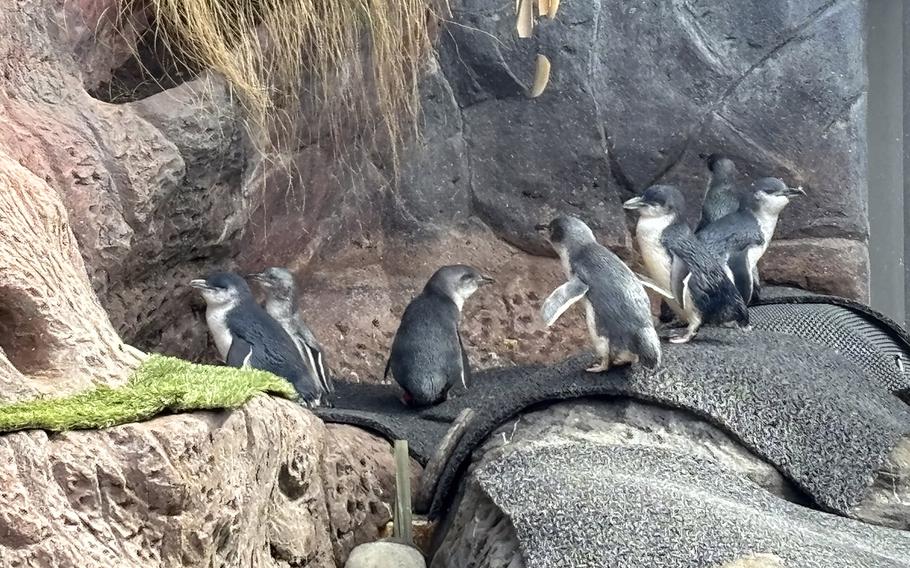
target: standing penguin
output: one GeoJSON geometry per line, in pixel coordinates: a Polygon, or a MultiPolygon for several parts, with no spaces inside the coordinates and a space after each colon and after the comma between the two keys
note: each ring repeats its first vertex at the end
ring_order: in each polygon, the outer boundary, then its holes
{"type": "Polygon", "coordinates": [[[204,279],[191,280],[190,286],[199,290],[207,303],[206,320],[218,350],[226,364],[237,368],[250,367],[270,372],[291,382],[306,405],[311,406],[318,404],[319,393],[294,343],[278,322],[266,313],[256,302],[247,283],[239,275],[228,272],[217,272],[204,279]]]}
{"type": "Polygon", "coordinates": [[[568,281],[556,289],[545,301],[541,309],[541,316],[549,328],[572,304],[584,298],[588,328],[598,359],[587,371],[600,372],[608,370],[611,365],[633,364],[640,361],[644,366],[653,369],[659,366],[661,359],[660,343],[651,319],[649,299],[641,283],[630,269],[614,254],[596,241],[592,230],[580,219],[570,216],[559,216],[547,225],[537,225],[537,229],[545,233],[551,245],[560,258],[568,281]]]}
{"type": "Polygon", "coordinates": [[[259,283],[265,288],[267,296],[265,307],[268,314],[277,320],[294,341],[312,377],[316,379],[316,387],[320,392],[320,403],[331,406],[334,395],[334,386],[326,367],[323,351],[312,332],[302,319],[298,310],[298,297],[293,276],[286,268],[272,267],[260,273],[250,274],[248,278],[259,283]]]}
{"type": "Polygon", "coordinates": [[[712,154],[707,157],[706,163],[710,173],[709,181],[703,202],[701,217],[696,229],[697,231],[727,215],[738,211],[740,204],[740,196],[736,186],[736,179],[737,169],[733,161],[729,158],[720,154],[712,154]]]}
{"type": "Polygon", "coordinates": [[[748,311],[738,291],[728,276],[720,260],[713,255],[704,244],[696,239],[685,219],[685,201],[681,192],[673,186],[657,185],[649,188],[639,197],[632,198],[624,203],[624,208],[638,210],[640,217],[635,231],[640,251],[652,278],[658,286],[671,291],[673,296],[671,301],[687,324],[686,334],[671,337],[670,342],[684,343],[692,339],[702,324],[737,324],[744,329],[748,327],[748,311]]]}
{"type": "Polygon", "coordinates": [[[384,377],[388,377],[389,371],[405,392],[403,400],[407,405],[420,406],[432,405],[444,401],[450,389],[458,382],[467,389],[470,375],[470,369],[460,336],[459,325],[463,304],[480,286],[491,283],[493,279],[482,275],[472,267],[461,265],[454,265],[441,267],[433,274],[422,291],[406,308],[395,336],[385,370],[384,377]]]}
{"type": "Polygon", "coordinates": [[[747,305],[753,300],[754,291],[759,286],[757,263],[768,247],[773,236],[780,213],[789,203],[792,197],[806,194],[802,188],[790,188],[779,178],[765,177],[753,182],[743,200],[739,210],[708,225],[696,233],[697,237],[706,244],[712,253],[726,262],[733,280],[742,297],[747,305]]]}

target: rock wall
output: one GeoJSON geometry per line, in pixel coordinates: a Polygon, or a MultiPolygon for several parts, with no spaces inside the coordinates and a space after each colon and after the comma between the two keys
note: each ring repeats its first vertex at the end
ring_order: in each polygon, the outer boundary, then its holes
{"type": "Polygon", "coordinates": [[[389,443],[351,427],[326,425],[290,401],[260,396],[237,411],[188,413],[100,430],[49,435],[39,430],[0,436],[0,560],[1,567],[154,567],[177,566],[234,567],[341,566],[353,546],[376,539],[388,521],[394,496],[394,466],[389,443]]]}
{"type": "MultiPolygon", "coordinates": [[[[560,269],[530,228],[560,210],[587,218],[603,241],[632,262],[636,262],[622,200],[657,181],[678,182],[694,205],[706,180],[698,153],[721,150],[734,155],[746,174],[777,174],[810,192],[785,211],[763,273],[772,281],[865,298],[868,277],[864,125],[863,1],[857,0],[771,0],[744,7],[738,2],[611,0],[563,3],[556,21],[542,21],[532,40],[515,40],[512,6],[473,0],[453,1],[453,22],[441,28],[438,56],[428,60],[423,89],[422,139],[404,145],[398,174],[381,154],[353,149],[342,160],[323,147],[305,144],[279,161],[259,161],[245,142],[241,117],[223,86],[208,75],[164,81],[165,91],[138,83],[127,96],[110,96],[110,81],[136,66],[129,55],[136,36],[116,31],[114,0],[16,0],[0,14],[0,146],[62,194],[95,289],[123,337],[141,348],[204,361],[214,356],[202,321],[202,303],[183,286],[187,280],[220,266],[249,270],[276,263],[295,269],[305,293],[304,313],[327,348],[330,363],[340,375],[368,380],[379,375],[402,308],[431,272],[442,262],[472,262],[499,281],[468,304],[464,334],[475,365],[553,361],[575,350],[586,341],[579,314],[572,314],[547,334],[536,321],[539,301],[561,281],[560,269]],[[547,92],[533,101],[524,97],[537,51],[548,54],[554,67],[547,92]]],[[[145,29],[145,15],[133,14],[134,29],[145,29]]]]}

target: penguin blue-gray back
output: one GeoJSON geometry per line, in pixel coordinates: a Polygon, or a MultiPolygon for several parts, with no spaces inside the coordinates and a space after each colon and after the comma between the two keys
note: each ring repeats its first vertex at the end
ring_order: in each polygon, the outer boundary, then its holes
{"type": "Polygon", "coordinates": [[[706,226],[697,233],[698,238],[707,245],[711,252],[725,261],[744,300],[748,304],[753,298],[754,291],[758,285],[757,266],[758,261],[767,249],[773,236],[780,213],[793,196],[806,194],[801,188],[790,188],[779,178],[760,178],[751,184],[743,198],[740,207],[736,212],[726,216],[706,226]]]}
{"type": "Polygon", "coordinates": [[[571,216],[560,216],[546,225],[537,225],[538,230],[545,232],[552,247],[562,260],[568,281],[556,289],[545,301],[540,313],[548,327],[575,302],[584,300],[590,337],[599,358],[587,371],[602,372],[614,365],[631,364],[639,361],[648,368],[655,368],[660,364],[661,354],[659,340],[653,326],[650,310],[650,302],[641,283],[631,270],[616,255],[598,243],[589,227],[579,219],[571,216]]]}
{"type": "Polygon", "coordinates": [[[737,169],[734,162],[729,157],[716,153],[708,156],[706,162],[710,175],[709,181],[703,202],[701,217],[697,226],[696,231],[721,218],[738,210],[740,205],[740,194],[736,185],[737,169]]]}
{"type": "Polygon", "coordinates": [[[645,241],[647,245],[659,247],[670,266],[669,281],[657,283],[669,287],[675,300],[680,307],[682,316],[688,327],[685,335],[674,337],[670,340],[679,343],[688,341],[695,335],[702,324],[723,324],[734,323],[744,328],[748,326],[748,311],[738,291],[727,275],[721,260],[711,253],[707,247],[695,237],[685,219],[685,201],[681,192],[674,186],[658,185],[648,188],[641,196],[627,201],[623,207],[639,211],[640,218],[637,225],[662,227],[659,237],[645,241]]]}
{"type": "Polygon", "coordinates": [[[417,406],[437,404],[446,398],[451,388],[458,384],[467,389],[470,379],[470,369],[459,331],[460,314],[464,303],[479,287],[493,281],[471,267],[463,265],[444,266],[436,271],[427,283],[421,293],[412,300],[405,310],[393,341],[384,376],[390,373],[405,392],[403,399],[406,404],[417,406]]]}
{"type": "Polygon", "coordinates": [[[209,328],[225,363],[238,368],[247,366],[272,373],[290,381],[305,404],[311,405],[318,400],[318,393],[313,387],[313,381],[294,343],[278,322],[270,316],[256,302],[249,287],[243,278],[236,274],[228,272],[217,272],[204,279],[193,280],[190,285],[200,291],[207,304],[206,317],[209,328]]]}
{"type": "Polygon", "coordinates": [[[277,320],[294,341],[315,383],[315,388],[320,391],[320,404],[332,405],[335,389],[326,360],[325,353],[313,333],[304,321],[299,311],[298,296],[293,276],[288,269],[277,267],[271,267],[259,273],[251,274],[247,277],[261,284],[266,291],[267,297],[265,308],[268,314],[277,320]]]}

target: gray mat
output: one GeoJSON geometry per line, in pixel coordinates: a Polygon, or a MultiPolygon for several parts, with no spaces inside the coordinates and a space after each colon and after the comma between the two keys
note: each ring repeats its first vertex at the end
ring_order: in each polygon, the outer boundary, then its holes
{"type": "Polygon", "coordinates": [[[511,518],[527,568],[599,568],[612,565],[627,568],[712,568],[753,553],[769,553],[778,556],[785,567],[826,568],[910,568],[910,533],[872,526],[818,512],[779,499],[740,477],[712,463],[686,455],[653,448],[608,447],[579,443],[517,450],[477,470],[474,475],[493,502],[511,518]]]}
{"type": "Polygon", "coordinates": [[[765,293],[762,300],[750,308],[751,323],[755,328],[795,335],[843,354],[865,369],[871,377],[895,394],[910,392],[910,337],[904,327],[864,305],[844,298],[816,295],[789,288],[769,288],[765,293]]]}
{"type": "Polygon", "coordinates": [[[864,371],[841,355],[792,336],[756,330],[746,335],[737,330],[703,329],[696,342],[684,345],[664,345],[664,364],[657,373],[625,368],[598,375],[583,372],[591,356],[577,357],[550,367],[503,369],[479,374],[472,389],[437,406],[420,412],[402,409],[394,387],[339,385],[337,408],[319,411],[326,420],[360,424],[389,436],[408,439],[417,458],[425,461],[462,408],[470,407],[477,413],[439,477],[429,513],[432,518],[447,512],[453,490],[475,448],[497,427],[535,404],[584,396],[624,396],[690,411],[725,429],[760,456],[767,459],[823,509],[845,515],[862,500],[879,467],[901,437],[910,433],[910,408],[869,377],[864,371]]]}

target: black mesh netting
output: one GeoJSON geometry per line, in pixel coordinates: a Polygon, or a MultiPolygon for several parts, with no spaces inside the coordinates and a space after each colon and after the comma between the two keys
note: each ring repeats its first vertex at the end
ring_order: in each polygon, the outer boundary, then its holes
{"type": "Polygon", "coordinates": [[[788,289],[771,289],[769,294],[760,304],[750,307],[750,320],[755,329],[771,331],[794,335],[838,352],[855,362],[867,372],[868,376],[892,392],[904,398],[910,391],[910,339],[902,327],[884,316],[873,311],[864,305],[840,298],[805,294],[788,289]]]}

